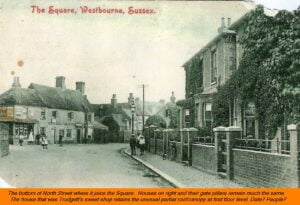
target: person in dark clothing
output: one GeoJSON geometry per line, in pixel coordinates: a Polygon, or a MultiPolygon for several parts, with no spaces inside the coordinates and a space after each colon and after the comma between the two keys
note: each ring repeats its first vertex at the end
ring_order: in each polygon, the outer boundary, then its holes
{"type": "Polygon", "coordinates": [[[136,155],[136,148],[135,150],[136,144],[136,139],[134,134],[132,134],[130,140],[131,155],[136,155]]]}
{"type": "Polygon", "coordinates": [[[35,138],[37,146],[38,145],[40,144],[40,134],[37,134],[35,138]]]}
{"type": "Polygon", "coordinates": [[[59,145],[62,146],[63,146],[62,141],[63,137],[60,133],[59,138],[59,145]]]}

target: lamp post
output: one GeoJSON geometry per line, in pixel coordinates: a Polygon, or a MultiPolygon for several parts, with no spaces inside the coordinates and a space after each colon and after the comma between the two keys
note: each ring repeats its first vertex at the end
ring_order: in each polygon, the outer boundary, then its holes
{"type": "Polygon", "coordinates": [[[130,107],[131,108],[132,116],[132,124],[131,122],[132,128],[132,135],[134,135],[134,117],[135,111],[136,105],[135,107],[134,101],[133,101],[130,107]]]}

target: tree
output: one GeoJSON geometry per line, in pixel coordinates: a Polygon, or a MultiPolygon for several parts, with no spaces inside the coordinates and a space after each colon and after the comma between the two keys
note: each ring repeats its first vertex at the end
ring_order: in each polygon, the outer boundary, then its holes
{"type": "Polygon", "coordinates": [[[146,124],[147,126],[154,125],[161,128],[166,128],[166,122],[163,117],[162,117],[159,115],[152,115],[154,116],[150,116],[146,121],[146,124]]]}

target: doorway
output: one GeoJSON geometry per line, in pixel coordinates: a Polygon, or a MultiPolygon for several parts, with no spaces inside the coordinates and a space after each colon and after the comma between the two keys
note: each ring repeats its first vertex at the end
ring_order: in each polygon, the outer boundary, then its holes
{"type": "Polygon", "coordinates": [[[77,143],[80,143],[81,135],[81,130],[79,129],[78,128],[76,134],[77,132],[76,136],[77,134],[77,143]]]}

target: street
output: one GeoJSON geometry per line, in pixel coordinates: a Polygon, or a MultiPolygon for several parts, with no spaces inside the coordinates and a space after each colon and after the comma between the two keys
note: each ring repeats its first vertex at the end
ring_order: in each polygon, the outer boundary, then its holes
{"type": "Polygon", "coordinates": [[[17,187],[46,187],[50,188],[55,187],[61,188],[76,187],[86,188],[87,187],[118,187],[122,188],[129,187],[171,187],[167,182],[145,167],[122,153],[121,150],[128,147],[128,144],[112,144],[70,144],[60,147],[57,145],[49,145],[48,150],[43,150],[41,146],[35,145],[30,145],[18,146],[16,145],[10,146],[10,153],[7,157],[0,158],[0,175],[10,186],[17,187]]]}

